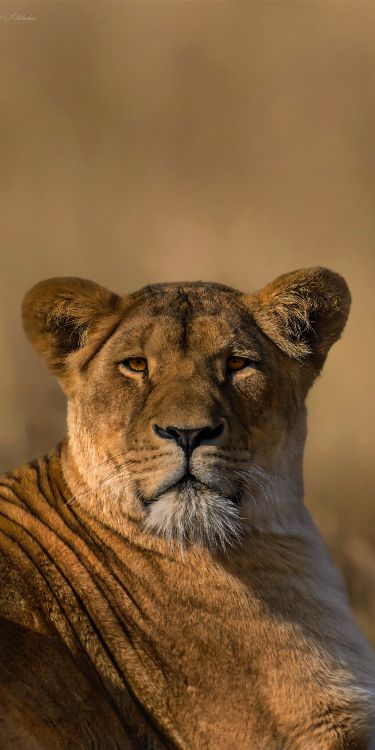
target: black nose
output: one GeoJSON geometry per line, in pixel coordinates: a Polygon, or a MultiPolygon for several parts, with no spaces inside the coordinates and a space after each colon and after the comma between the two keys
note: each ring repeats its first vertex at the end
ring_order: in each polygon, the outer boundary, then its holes
{"type": "Polygon", "coordinates": [[[189,457],[194,449],[198,446],[204,444],[209,444],[212,442],[222,434],[224,430],[224,423],[222,422],[213,428],[209,426],[193,429],[186,429],[173,426],[167,426],[166,428],[162,428],[155,424],[153,428],[156,434],[160,437],[166,439],[173,439],[184,450],[185,454],[189,457]]]}

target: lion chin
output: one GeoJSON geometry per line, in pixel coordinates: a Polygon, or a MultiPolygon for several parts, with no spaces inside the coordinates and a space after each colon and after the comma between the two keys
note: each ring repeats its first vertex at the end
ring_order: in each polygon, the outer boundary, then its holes
{"type": "Polygon", "coordinates": [[[145,528],[155,534],[184,548],[187,544],[194,544],[207,547],[212,550],[225,550],[230,547],[241,542],[243,533],[237,499],[226,496],[193,478],[186,477],[154,499],[145,503],[145,510],[146,514],[144,522],[145,528]]]}

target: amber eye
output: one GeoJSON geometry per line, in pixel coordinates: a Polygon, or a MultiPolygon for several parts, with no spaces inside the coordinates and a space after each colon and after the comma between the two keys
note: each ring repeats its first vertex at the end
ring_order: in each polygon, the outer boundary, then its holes
{"type": "Polygon", "coordinates": [[[235,372],[243,369],[250,364],[250,360],[240,356],[232,356],[227,359],[227,370],[230,372],[235,372]]]}
{"type": "Polygon", "coordinates": [[[148,367],[146,358],[141,357],[131,357],[124,360],[122,364],[123,364],[129,369],[135,372],[143,372],[147,371],[148,367]]]}

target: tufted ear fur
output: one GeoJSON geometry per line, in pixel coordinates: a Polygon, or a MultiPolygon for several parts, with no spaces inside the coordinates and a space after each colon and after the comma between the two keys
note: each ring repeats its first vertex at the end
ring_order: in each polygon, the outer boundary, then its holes
{"type": "Polygon", "coordinates": [[[248,299],[255,321],[266,335],[284,352],[291,358],[301,361],[308,360],[319,370],[322,366],[330,347],[341,335],[349,313],[351,299],[349,290],[345,281],[340,275],[322,267],[302,269],[280,276],[253,297],[248,299]]]}
{"type": "Polygon", "coordinates": [[[22,315],[24,330],[36,349],[45,359],[50,368],[58,374],[65,367],[67,356],[84,345],[89,329],[103,317],[112,315],[120,308],[121,298],[95,283],[84,279],[67,277],[65,278],[55,278],[43,281],[34,286],[25,296],[22,307],[22,315]]]}

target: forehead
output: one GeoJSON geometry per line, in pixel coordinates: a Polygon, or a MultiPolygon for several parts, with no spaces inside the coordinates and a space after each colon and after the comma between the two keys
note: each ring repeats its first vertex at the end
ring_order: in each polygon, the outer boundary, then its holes
{"type": "Polygon", "coordinates": [[[198,283],[192,284],[183,284],[155,285],[148,287],[133,295],[130,300],[130,305],[114,337],[113,344],[137,347],[144,351],[148,349],[159,350],[177,348],[185,352],[198,348],[208,352],[224,349],[237,343],[257,345],[260,337],[249,313],[240,303],[241,293],[233,289],[214,284],[198,283]]]}

